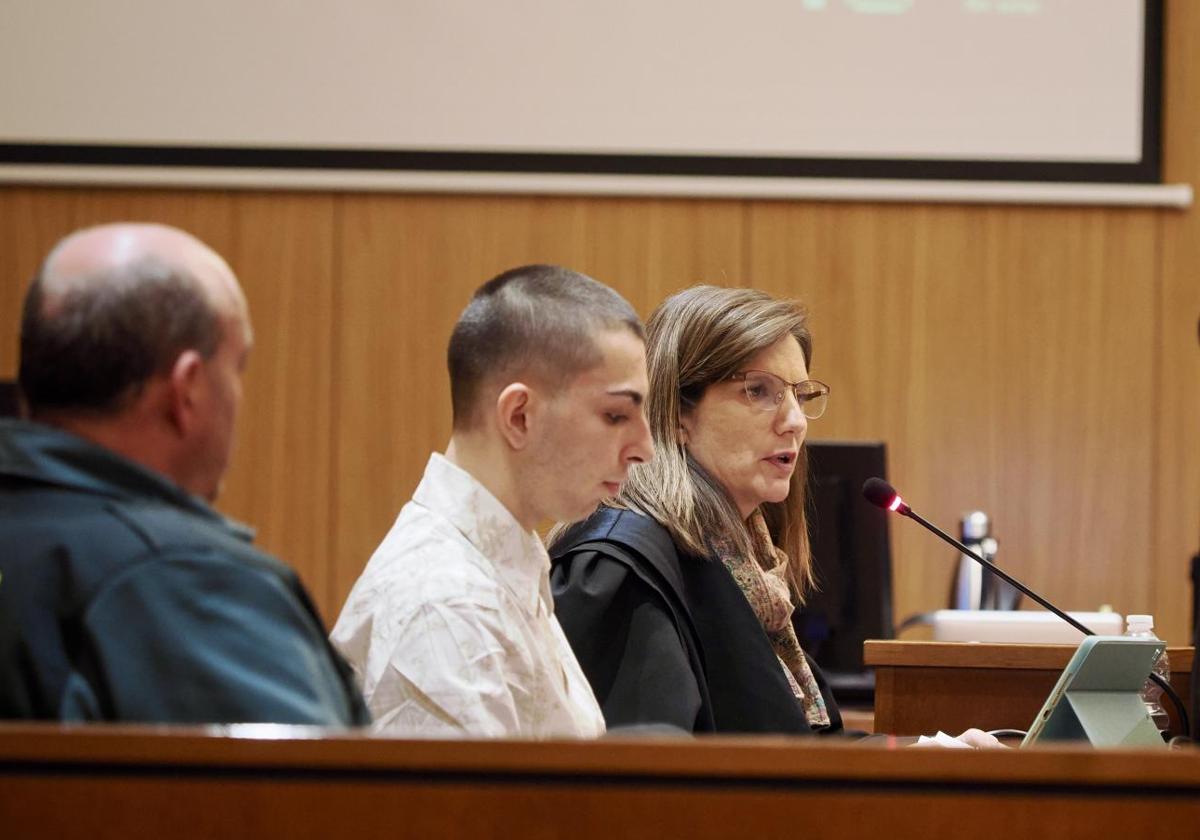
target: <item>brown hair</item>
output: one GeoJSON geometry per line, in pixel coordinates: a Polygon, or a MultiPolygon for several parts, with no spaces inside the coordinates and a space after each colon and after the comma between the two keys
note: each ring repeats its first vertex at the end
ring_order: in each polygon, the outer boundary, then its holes
{"type": "MultiPolygon", "coordinates": [[[[759,549],[727,491],[692,458],[679,440],[680,419],[697,404],[708,387],[729,377],[759,352],[790,335],[796,339],[808,364],[812,357],[812,340],[804,307],[796,301],[777,299],[754,289],[695,286],[670,297],[655,310],[647,323],[647,356],[649,387],[646,410],[656,452],[653,461],[634,465],[615,503],[661,522],[681,549],[701,557],[711,554],[714,539],[729,542],[749,556],[759,549]]],[[[802,447],[786,501],[761,505],[772,539],[789,557],[788,578],[799,601],[814,586],[806,512],[807,458],[802,447]]]]}
{"type": "Polygon", "coordinates": [[[587,276],[565,268],[548,265],[529,265],[503,272],[478,289],[456,323],[448,348],[454,430],[468,429],[475,423],[480,389],[485,381],[531,373],[552,387],[600,362],[600,351],[591,336],[598,329],[627,328],[639,338],[645,338],[641,321],[629,303],[612,289],[587,276]]]}

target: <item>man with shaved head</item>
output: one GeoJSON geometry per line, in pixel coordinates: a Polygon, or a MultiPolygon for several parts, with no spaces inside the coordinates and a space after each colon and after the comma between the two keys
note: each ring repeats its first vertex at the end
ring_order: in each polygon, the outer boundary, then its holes
{"type": "Polygon", "coordinates": [[[414,737],[595,737],[606,730],[601,710],[555,616],[549,581],[550,559],[535,529],[541,524],[582,519],[617,492],[631,465],[652,457],[652,443],[642,405],[647,388],[643,327],[632,307],[612,289],[585,275],[555,265],[528,265],[504,272],[479,288],[454,326],[447,352],[453,427],[447,451],[430,455],[422,481],[356,583],[330,635],[358,672],[378,729],[414,737]]]}
{"type": "Polygon", "coordinates": [[[245,364],[253,339],[245,298],[226,261],[200,241],[178,229],[148,224],[112,224],[75,232],[53,248],[27,292],[21,323],[19,383],[29,419],[0,421],[0,688],[0,718],[177,722],[267,722],[345,725],[367,723],[367,714],[348,667],[326,641],[320,620],[293,571],[249,545],[246,531],[208,507],[217,496],[231,455],[245,364]]]}

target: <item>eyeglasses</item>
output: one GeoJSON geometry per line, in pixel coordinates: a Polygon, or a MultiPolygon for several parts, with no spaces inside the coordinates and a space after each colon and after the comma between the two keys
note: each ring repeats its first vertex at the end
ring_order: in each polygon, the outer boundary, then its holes
{"type": "Polygon", "coordinates": [[[822,382],[810,379],[795,383],[791,383],[769,372],[756,370],[749,370],[732,374],[729,379],[742,382],[747,399],[751,407],[759,411],[775,411],[784,400],[786,389],[791,389],[804,416],[809,419],[816,419],[822,416],[826,408],[830,387],[822,382]]]}

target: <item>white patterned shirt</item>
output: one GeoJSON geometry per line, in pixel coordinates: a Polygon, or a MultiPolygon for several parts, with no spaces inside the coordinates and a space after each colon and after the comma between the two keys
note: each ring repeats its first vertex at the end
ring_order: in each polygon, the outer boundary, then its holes
{"type": "Polygon", "coordinates": [[[606,731],[602,713],[553,612],[549,580],[549,557],[536,532],[524,530],[508,510],[472,476],[436,452],[430,458],[421,483],[354,586],[331,634],[332,642],[354,666],[378,730],[414,737],[597,737],[606,731]]]}

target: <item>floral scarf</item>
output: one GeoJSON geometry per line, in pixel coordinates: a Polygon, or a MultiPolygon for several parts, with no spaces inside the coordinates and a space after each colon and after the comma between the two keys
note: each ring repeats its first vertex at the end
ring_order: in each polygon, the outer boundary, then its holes
{"type": "Polygon", "coordinates": [[[756,511],[748,521],[753,542],[758,548],[758,557],[743,557],[730,543],[717,543],[715,547],[718,554],[757,616],[771,644],[794,694],[802,707],[807,721],[812,728],[818,729],[829,726],[830,719],[817,683],[792,626],[791,617],[794,609],[785,575],[788,561],[787,555],[773,544],[761,511],[756,511]]]}

